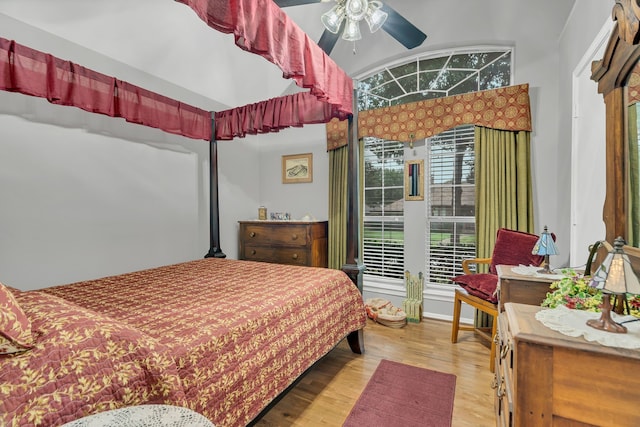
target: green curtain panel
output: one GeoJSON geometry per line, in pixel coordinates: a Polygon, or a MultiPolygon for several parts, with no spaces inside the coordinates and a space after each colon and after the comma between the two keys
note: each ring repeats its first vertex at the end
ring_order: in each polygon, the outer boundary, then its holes
{"type": "Polygon", "coordinates": [[[347,178],[348,168],[348,145],[329,151],[329,222],[328,226],[329,230],[328,243],[328,268],[341,269],[344,265],[346,261],[347,219],[347,202],[348,182],[347,178]]]}
{"type": "Polygon", "coordinates": [[[530,131],[505,131],[476,126],[475,135],[476,222],[477,257],[490,257],[494,246],[497,230],[502,227],[534,233],[530,151],[530,131]]]}
{"type": "MultiPolygon", "coordinates": [[[[329,151],[329,224],[328,267],[335,269],[342,269],[346,262],[347,234],[348,208],[348,145],[329,151]]],[[[358,190],[360,207],[364,201],[364,158],[363,154],[364,140],[359,140],[359,165],[358,190]]],[[[360,237],[358,254],[361,262],[363,251],[363,227],[362,212],[359,213],[358,224],[360,237]]]]}
{"type": "MultiPolygon", "coordinates": [[[[476,247],[478,257],[487,258],[491,256],[495,242],[497,230],[502,227],[534,233],[530,151],[530,131],[505,131],[475,126],[475,171],[476,193],[476,247]]],[[[475,327],[489,327],[492,320],[486,313],[476,310],[475,319],[475,327]]]]}
{"type": "Polygon", "coordinates": [[[640,243],[640,179],[639,156],[638,119],[638,102],[629,106],[628,111],[629,140],[628,142],[629,174],[628,197],[629,203],[628,207],[629,211],[627,216],[628,220],[627,229],[627,243],[632,246],[637,247],[640,243]]]}

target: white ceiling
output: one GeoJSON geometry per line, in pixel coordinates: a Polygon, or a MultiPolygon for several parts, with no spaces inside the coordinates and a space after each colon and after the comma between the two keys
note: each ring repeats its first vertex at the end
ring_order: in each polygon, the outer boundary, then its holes
{"type": "MultiPolygon", "coordinates": [[[[0,0],[0,16],[31,26],[114,59],[228,106],[236,106],[269,98],[293,91],[290,81],[283,80],[279,69],[262,58],[245,52],[234,45],[232,36],[220,33],[206,26],[189,7],[171,0],[0,0]]],[[[534,61],[536,56],[557,43],[575,0],[384,0],[429,36],[423,45],[409,51],[381,29],[372,35],[363,24],[363,39],[354,44],[340,39],[331,54],[332,58],[353,77],[380,64],[420,52],[438,51],[468,45],[507,45],[516,47],[516,58],[520,49],[526,51],[528,60],[534,61]]],[[[319,40],[323,30],[319,18],[333,3],[317,3],[284,9],[299,26],[315,40],[319,40]]],[[[90,67],[82,58],[72,58],[56,53],[56,44],[39,31],[40,37],[25,42],[2,29],[1,36],[90,67]]]]}

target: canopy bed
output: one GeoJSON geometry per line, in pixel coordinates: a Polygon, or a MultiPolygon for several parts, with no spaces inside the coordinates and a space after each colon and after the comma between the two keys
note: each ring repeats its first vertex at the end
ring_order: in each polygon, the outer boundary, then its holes
{"type": "Polygon", "coordinates": [[[4,333],[13,331],[20,352],[0,355],[0,425],[56,425],[104,410],[149,403],[184,406],[205,416],[218,426],[241,426],[250,422],[313,364],[328,352],[349,333],[365,326],[366,318],[361,295],[348,277],[340,270],[210,258],[34,291],[11,290],[0,285],[2,311],[12,302],[14,317],[1,322],[4,333]]]}
{"type": "Polygon", "coordinates": [[[0,328],[0,425],[55,425],[109,409],[147,403],[185,406],[203,414],[219,426],[247,425],[308,369],[346,336],[354,353],[363,352],[362,329],[367,321],[361,294],[362,267],[358,258],[356,148],[350,148],[348,246],[343,271],[225,259],[220,246],[216,141],[340,118],[351,122],[353,88],[351,79],[270,0],[223,1],[219,0],[181,0],[213,29],[233,34],[238,47],[260,55],[282,68],[284,78],[291,78],[307,91],[215,113],[211,113],[0,37],[0,89],[45,98],[53,103],[73,106],[210,143],[210,249],[205,259],[34,291],[20,291],[0,284],[0,328]]]}

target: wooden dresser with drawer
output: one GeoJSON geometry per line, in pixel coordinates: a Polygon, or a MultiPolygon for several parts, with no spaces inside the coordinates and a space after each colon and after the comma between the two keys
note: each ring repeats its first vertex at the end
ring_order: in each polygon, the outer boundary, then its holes
{"type": "Polygon", "coordinates": [[[542,307],[506,302],[504,312],[499,313],[498,324],[495,378],[493,385],[495,389],[495,406],[497,426],[502,427],[554,426],[615,427],[640,425],[640,412],[638,408],[640,393],[637,371],[640,364],[640,350],[609,347],[577,337],[571,337],[549,329],[534,317],[542,307]]]}
{"type": "Polygon", "coordinates": [[[262,221],[239,221],[239,259],[305,266],[328,267],[328,221],[262,221]]]}

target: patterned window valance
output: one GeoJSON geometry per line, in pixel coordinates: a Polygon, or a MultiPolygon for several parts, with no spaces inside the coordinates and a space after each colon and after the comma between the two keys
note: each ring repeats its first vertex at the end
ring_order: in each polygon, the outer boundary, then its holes
{"type": "MultiPolygon", "coordinates": [[[[519,85],[416,102],[358,112],[358,138],[368,136],[389,140],[407,142],[428,138],[460,125],[471,124],[497,129],[517,131],[521,130],[532,131],[528,84],[519,85]]],[[[327,126],[327,149],[331,150],[346,145],[348,141],[348,121],[333,119],[327,126]]]]}

